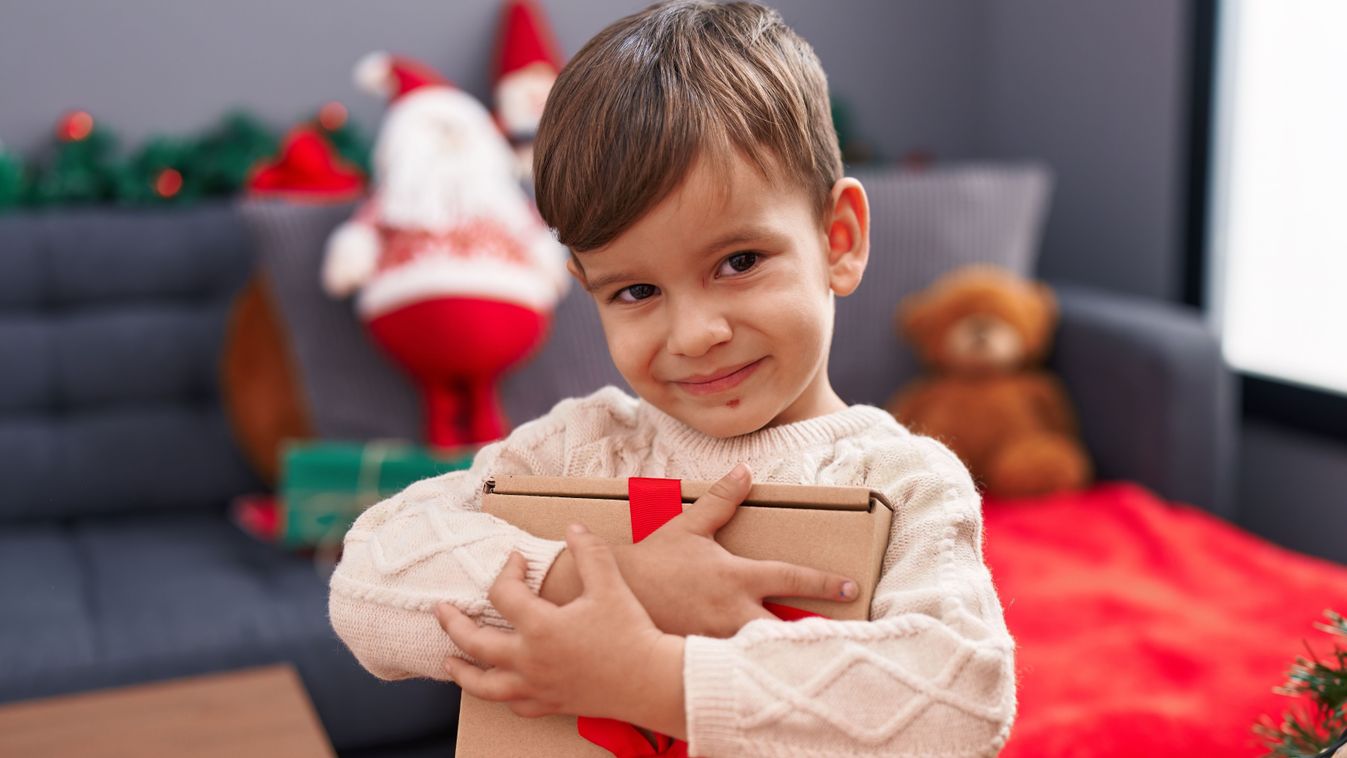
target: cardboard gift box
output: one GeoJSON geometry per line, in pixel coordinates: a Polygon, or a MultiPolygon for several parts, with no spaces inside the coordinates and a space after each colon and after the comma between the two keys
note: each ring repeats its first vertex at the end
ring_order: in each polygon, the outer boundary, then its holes
{"type": "MultiPolygon", "coordinates": [[[[847,576],[858,582],[859,597],[850,603],[794,598],[779,599],[783,605],[840,620],[866,620],[888,540],[893,507],[881,494],[862,487],[755,484],[734,517],[717,535],[717,541],[733,554],[752,559],[786,561],[847,576]]],[[[629,544],[640,538],[704,494],[713,482],[642,479],[562,478],[503,475],[487,482],[482,509],[541,538],[561,540],[568,525],[578,522],[611,544],[629,544]]],[[[614,754],[579,736],[575,717],[557,716],[534,719],[517,718],[505,705],[483,701],[464,694],[460,711],[456,756],[463,758],[552,755],[558,758],[603,758],[614,754]]]]}

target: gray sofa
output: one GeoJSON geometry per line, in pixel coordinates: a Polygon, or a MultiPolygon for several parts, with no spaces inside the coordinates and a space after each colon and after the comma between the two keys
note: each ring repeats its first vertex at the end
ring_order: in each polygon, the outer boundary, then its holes
{"type": "MultiPolygon", "coordinates": [[[[0,702],[281,661],[295,664],[336,748],[351,756],[439,750],[451,737],[458,699],[453,687],[427,682],[379,682],[362,670],[334,636],[326,619],[327,582],[307,559],[258,543],[228,523],[224,506],[233,496],[259,489],[231,439],[218,399],[217,364],[228,304],[253,267],[253,252],[236,207],[208,204],[184,210],[71,210],[0,215],[0,514],[0,702]]],[[[1051,365],[1062,375],[1081,413],[1085,438],[1103,478],[1131,480],[1230,518],[1234,417],[1233,385],[1211,334],[1191,311],[1063,286],[1061,331],[1051,365]]],[[[839,392],[849,401],[881,404],[914,370],[890,328],[898,264],[876,259],[858,296],[840,302],[832,373],[839,392]]],[[[507,403],[516,418],[554,402],[560,394],[613,378],[591,306],[575,291],[559,311],[553,344],[506,384],[507,403]]]]}

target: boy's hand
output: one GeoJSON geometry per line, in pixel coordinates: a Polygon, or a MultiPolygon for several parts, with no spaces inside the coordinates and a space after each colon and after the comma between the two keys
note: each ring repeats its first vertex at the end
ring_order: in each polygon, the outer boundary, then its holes
{"type": "MultiPolygon", "coordinates": [[[[854,600],[858,593],[855,583],[844,577],[784,562],[750,560],[733,555],[713,540],[717,531],[729,522],[751,487],[751,472],[742,463],[715,484],[690,507],[638,544],[619,546],[613,549],[624,578],[658,628],[671,634],[730,637],[751,620],[775,618],[761,604],[765,597],[802,597],[841,601],[854,600]]],[[[573,560],[569,550],[561,553],[542,584],[542,596],[556,603],[565,603],[577,594],[573,560]]]]}
{"type": "Polygon", "coordinates": [[[560,607],[534,595],[525,583],[525,560],[513,552],[489,593],[490,602],[514,626],[514,633],[481,626],[448,603],[438,604],[435,616],[455,644],[487,668],[453,657],[445,658],[446,672],[469,694],[490,701],[507,702],[515,714],[531,717],[557,713],[616,718],[680,737],[686,733],[682,687],[683,639],[659,631],[624,582],[608,545],[582,527],[572,525],[566,539],[583,584],[582,595],[560,607]]]}

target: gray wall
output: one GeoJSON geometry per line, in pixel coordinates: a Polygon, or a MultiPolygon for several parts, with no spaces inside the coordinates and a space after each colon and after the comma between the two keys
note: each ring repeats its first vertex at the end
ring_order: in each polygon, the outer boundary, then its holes
{"type": "Polygon", "coordinates": [[[1005,0],[985,3],[984,90],[978,145],[988,156],[1041,158],[1053,167],[1057,181],[1052,213],[1046,228],[1040,269],[1045,276],[1134,294],[1170,299],[1180,295],[1179,271],[1186,106],[1187,3],[1176,0],[1005,0]]]}
{"type": "MultiPolygon", "coordinates": [[[[330,98],[344,101],[359,124],[374,128],[384,104],[354,88],[350,74],[354,62],[369,50],[384,49],[419,57],[480,98],[487,98],[500,0],[393,0],[377,3],[353,0],[240,0],[216,2],[46,0],[0,3],[0,141],[26,155],[39,154],[49,143],[52,126],[63,111],[79,106],[118,132],[126,146],[134,146],[153,133],[194,134],[214,123],[227,108],[242,105],[278,127],[305,117],[330,98]]],[[[851,0],[842,3],[784,0],[775,4],[788,22],[813,44],[830,75],[835,93],[852,107],[859,130],[889,156],[919,145],[945,155],[962,156],[973,152],[978,66],[967,31],[979,24],[980,4],[963,0],[851,0]]],[[[640,0],[543,0],[564,52],[571,55],[606,23],[649,4],[640,0]]]]}

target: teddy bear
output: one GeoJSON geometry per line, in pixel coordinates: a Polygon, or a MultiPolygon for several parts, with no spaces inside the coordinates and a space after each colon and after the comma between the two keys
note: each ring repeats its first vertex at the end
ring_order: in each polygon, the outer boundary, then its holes
{"type": "Polygon", "coordinates": [[[1039,367],[1048,352],[1057,319],[1056,299],[1049,288],[994,266],[972,266],[952,271],[926,289],[903,300],[895,315],[895,324],[930,372],[894,394],[886,407],[899,421],[915,432],[938,438],[956,453],[988,494],[1003,498],[1024,497],[1085,487],[1092,477],[1092,465],[1078,437],[1076,418],[1067,394],[1057,378],[1039,367]]]}

